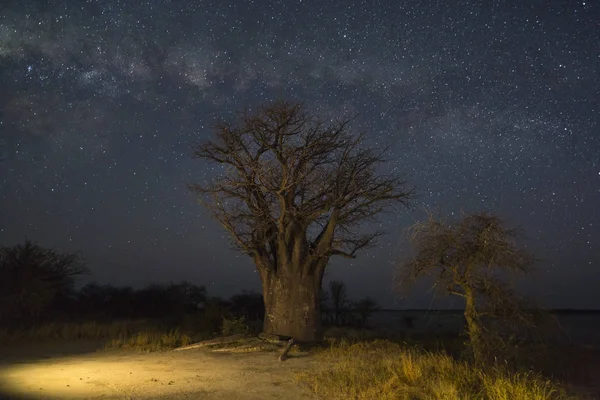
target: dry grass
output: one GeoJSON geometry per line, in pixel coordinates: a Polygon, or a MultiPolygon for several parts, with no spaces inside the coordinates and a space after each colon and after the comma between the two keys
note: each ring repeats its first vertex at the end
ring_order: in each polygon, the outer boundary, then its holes
{"type": "Polygon", "coordinates": [[[138,332],[131,335],[125,335],[114,338],[106,342],[105,348],[115,348],[132,349],[138,351],[148,352],[172,349],[181,346],[185,346],[192,343],[193,339],[191,334],[181,332],[178,328],[170,331],[164,332],[153,330],[138,332]]]}
{"type": "Polygon", "coordinates": [[[298,375],[298,379],[308,385],[311,390],[321,398],[334,399],[374,399],[447,400],[470,399],[493,400],[523,399],[536,400],[553,400],[574,399],[556,384],[546,381],[534,373],[520,374],[512,374],[499,368],[488,371],[477,370],[465,362],[459,362],[443,352],[430,352],[382,340],[350,344],[344,341],[332,343],[328,349],[317,351],[316,355],[322,362],[323,367],[319,370],[306,371],[298,375]]]}
{"type": "Polygon", "coordinates": [[[132,320],[126,320],[107,323],[99,323],[94,321],[79,323],[51,323],[29,328],[20,328],[9,330],[5,329],[0,331],[0,339],[6,343],[48,340],[103,340],[110,339],[147,329],[150,325],[147,321],[141,320],[136,321],[132,320]]]}
{"type": "Polygon", "coordinates": [[[0,343],[12,344],[12,343],[35,342],[53,340],[63,340],[67,341],[80,340],[97,340],[104,341],[106,348],[125,348],[145,352],[165,350],[189,344],[194,341],[207,339],[208,333],[184,332],[179,329],[166,329],[154,323],[145,320],[133,321],[126,320],[109,323],[86,322],[82,323],[52,323],[33,328],[6,330],[0,330],[0,343]]]}

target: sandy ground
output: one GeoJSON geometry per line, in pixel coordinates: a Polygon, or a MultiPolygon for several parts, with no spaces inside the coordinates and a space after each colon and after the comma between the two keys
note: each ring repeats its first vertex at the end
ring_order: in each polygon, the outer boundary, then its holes
{"type": "Polygon", "coordinates": [[[295,372],[315,366],[316,360],[305,354],[295,354],[282,363],[278,359],[279,353],[267,352],[234,353],[228,352],[211,352],[206,349],[198,349],[142,354],[131,351],[119,350],[101,351],[99,343],[80,342],[76,343],[52,343],[0,348],[0,398],[5,399],[225,399],[291,399],[314,399],[312,395],[293,379],[295,372]]]}
{"type": "MultiPolygon", "coordinates": [[[[16,346],[0,346],[0,399],[175,399],[204,399],[208,400],[225,399],[285,399],[294,400],[316,398],[293,379],[296,372],[317,367],[317,360],[306,354],[293,354],[284,363],[278,360],[279,352],[257,352],[239,353],[227,351],[212,352],[206,348],[145,354],[122,350],[103,351],[101,342],[78,342],[65,343],[55,342],[16,346]]],[[[573,384],[572,388],[582,395],[582,399],[600,400],[600,352],[590,348],[576,350],[560,349],[560,356],[551,363],[557,367],[557,372],[570,372],[556,376],[562,380],[573,384]]]]}

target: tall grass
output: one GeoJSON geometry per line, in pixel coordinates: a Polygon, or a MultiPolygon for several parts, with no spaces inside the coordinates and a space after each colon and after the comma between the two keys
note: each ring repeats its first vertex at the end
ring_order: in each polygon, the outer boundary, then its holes
{"type": "Polygon", "coordinates": [[[106,323],[100,323],[93,321],[78,323],[50,323],[34,327],[7,329],[0,330],[0,337],[7,343],[11,343],[27,341],[56,340],[77,340],[81,339],[90,340],[103,340],[125,335],[148,328],[151,324],[144,320],[125,320],[106,323]]]}
{"type": "Polygon", "coordinates": [[[333,342],[329,348],[317,352],[316,356],[321,362],[320,368],[300,373],[297,378],[306,384],[318,397],[330,399],[348,399],[365,400],[369,399],[446,400],[472,399],[491,400],[525,399],[534,400],[555,400],[574,399],[556,384],[543,380],[540,376],[533,373],[521,374],[512,374],[504,369],[496,368],[485,371],[474,368],[467,363],[457,361],[444,352],[429,352],[413,347],[409,347],[383,340],[351,344],[343,341],[333,342]]]}
{"type": "Polygon", "coordinates": [[[164,350],[186,345],[198,340],[203,340],[210,336],[209,332],[185,331],[178,328],[174,329],[167,328],[153,321],[141,320],[124,320],[107,323],[90,322],[76,323],[52,323],[30,328],[4,329],[0,330],[0,344],[11,344],[53,340],[63,340],[67,341],[80,340],[96,340],[104,342],[104,348],[121,348],[134,349],[138,351],[153,351],[164,350]]]}
{"type": "Polygon", "coordinates": [[[173,330],[164,332],[153,330],[137,332],[131,335],[122,335],[116,338],[111,339],[104,344],[106,349],[115,348],[132,349],[138,351],[148,352],[172,349],[181,346],[185,346],[193,342],[193,334],[182,332],[178,329],[173,330]]]}

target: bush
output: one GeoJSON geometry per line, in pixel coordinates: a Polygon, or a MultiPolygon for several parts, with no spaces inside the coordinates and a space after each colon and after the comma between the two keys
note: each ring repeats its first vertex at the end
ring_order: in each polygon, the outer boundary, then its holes
{"type": "Polygon", "coordinates": [[[60,306],[65,306],[74,288],[75,279],[87,271],[82,258],[77,254],[61,253],[43,247],[34,242],[26,240],[25,244],[11,247],[0,247],[0,325],[4,327],[36,323],[40,323],[55,313],[60,306]]]}
{"type": "Polygon", "coordinates": [[[181,332],[178,328],[172,331],[162,332],[157,330],[153,330],[137,332],[129,336],[125,335],[112,339],[105,344],[105,348],[114,348],[133,349],[137,351],[148,352],[166,350],[188,345],[193,342],[190,334],[181,332]]]}
{"type": "Polygon", "coordinates": [[[249,328],[245,321],[244,317],[237,318],[233,318],[229,319],[225,317],[223,317],[222,327],[221,332],[223,336],[227,336],[237,334],[246,334],[249,332],[249,328]]]}

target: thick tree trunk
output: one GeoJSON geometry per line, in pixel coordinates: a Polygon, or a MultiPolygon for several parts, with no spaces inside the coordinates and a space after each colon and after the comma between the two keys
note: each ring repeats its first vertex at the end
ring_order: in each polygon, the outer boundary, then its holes
{"type": "Polygon", "coordinates": [[[265,315],[263,329],[264,333],[290,337],[299,342],[312,342],[320,340],[322,335],[320,307],[321,277],[315,275],[303,276],[291,268],[283,268],[276,273],[262,274],[263,293],[265,305],[265,315]]]}

